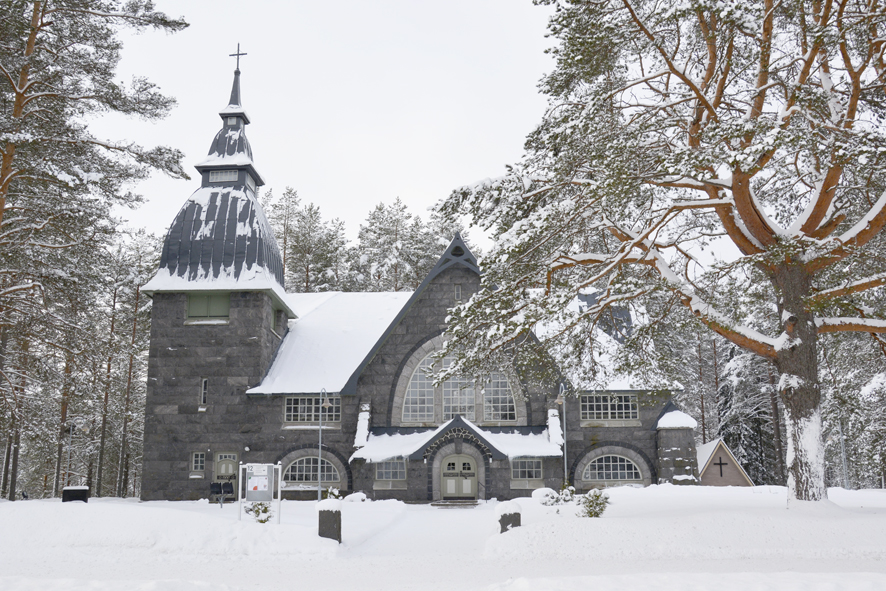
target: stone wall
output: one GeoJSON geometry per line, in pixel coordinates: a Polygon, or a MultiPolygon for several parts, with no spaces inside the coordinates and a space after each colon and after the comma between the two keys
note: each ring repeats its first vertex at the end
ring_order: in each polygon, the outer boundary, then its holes
{"type": "Polygon", "coordinates": [[[638,391],[634,393],[638,394],[638,409],[639,419],[634,421],[615,421],[594,423],[581,421],[580,406],[580,399],[573,396],[567,397],[565,426],[570,482],[578,491],[584,491],[587,487],[583,486],[581,479],[583,468],[593,456],[605,453],[613,453],[627,457],[637,464],[642,474],[644,485],[656,483],[658,478],[657,456],[658,452],[655,427],[662,409],[669,399],[669,395],[638,391]],[[595,424],[601,426],[589,426],[595,424]]]}
{"type": "Polygon", "coordinates": [[[250,460],[249,453],[256,454],[269,445],[270,421],[282,419],[282,400],[248,400],[244,390],[259,383],[270,364],[281,340],[271,329],[274,316],[271,298],[262,292],[232,292],[228,324],[186,324],[187,294],[156,293],[153,298],[147,391],[142,490],[142,499],[190,499],[206,497],[213,474],[215,453],[236,453],[239,460],[250,460]],[[193,452],[206,452],[206,465],[202,478],[190,471],[193,452]],[[207,404],[200,404],[201,378],[209,378],[207,404]]]}

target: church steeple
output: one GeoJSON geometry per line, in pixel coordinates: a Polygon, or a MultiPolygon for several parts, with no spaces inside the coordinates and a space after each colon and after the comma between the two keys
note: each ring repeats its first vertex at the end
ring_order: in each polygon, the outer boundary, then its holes
{"type": "Polygon", "coordinates": [[[245,133],[245,126],[249,124],[250,120],[241,103],[240,80],[240,71],[238,67],[235,71],[229,104],[219,114],[224,124],[213,140],[206,159],[195,166],[201,174],[204,187],[223,180],[233,180],[235,170],[238,183],[246,185],[248,191],[255,192],[256,187],[264,185],[264,180],[255,168],[251,147],[245,133]]]}
{"type": "Polygon", "coordinates": [[[185,203],[168,231],[161,255],[160,268],[154,279],[145,286],[145,291],[242,290],[270,290],[282,293],[284,282],[282,262],[275,238],[256,195],[257,187],[265,183],[255,168],[251,147],[245,135],[245,127],[250,121],[241,103],[240,84],[240,67],[235,70],[229,105],[220,112],[224,124],[213,140],[206,158],[194,167],[201,173],[201,186],[185,203]]]}

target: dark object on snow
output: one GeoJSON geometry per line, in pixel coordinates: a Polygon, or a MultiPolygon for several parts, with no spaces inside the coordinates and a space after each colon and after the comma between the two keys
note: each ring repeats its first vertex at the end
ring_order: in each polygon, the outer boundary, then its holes
{"type": "Polygon", "coordinates": [[[28,500],[29,498],[29,497],[26,491],[21,491],[22,499],[24,500],[28,500]]]}
{"type": "Polygon", "coordinates": [[[499,519],[501,529],[500,533],[504,533],[514,528],[521,526],[521,513],[517,512],[513,513],[502,514],[499,519]]]}
{"type": "Polygon", "coordinates": [[[62,493],[62,502],[79,501],[88,502],[89,496],[89,488],[84,486],[75,486],[73,487],[64,487],[62,493]]]}
{"type": "Polygon", "coordinates": [[[224,496],[222,492],[222,487],[221,483],[217,482],[211,482],[210,485],[210,502],[214,498],[219,504],[222,508],[224,501],[224,496]]]}
{"type": "Polygon", "coordinates": [[[319,512],[319,528],[318,532],[320,537],[337,540],[341,544],[341,512],[337,510],[321,510],[319,512]]]}

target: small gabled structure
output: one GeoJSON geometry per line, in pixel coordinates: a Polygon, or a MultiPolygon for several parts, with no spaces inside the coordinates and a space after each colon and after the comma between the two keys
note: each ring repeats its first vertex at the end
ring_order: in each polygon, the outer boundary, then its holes
{"type": "Polygon", "coordinates": [[[700,477],[700,484],[704,486],[754,486],[752,481],[736,459],[721,437],[697,447],[697,459],[700,477]]]}

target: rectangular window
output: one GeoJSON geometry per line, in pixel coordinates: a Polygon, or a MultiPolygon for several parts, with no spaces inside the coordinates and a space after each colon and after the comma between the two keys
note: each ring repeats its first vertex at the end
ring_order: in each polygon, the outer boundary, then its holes
{"type": "Polygon", "coordinates": [[[324,399],[320,396],[285,397],[284,422],[289,423],[319,423],[322,411],[322,423],[333,423],[341,421],[341,399],[339,394],[331,394],[324,399]],[[327,409],[322,406],[326,399],[330,405],[327,409]]]}
{"type": "Polygon", "coordinates": [[[219,462],[220,461],[229,460],[236,461],[237,457],[237,454],[227,453],[220,453],[217,458],[219,462]]]}
{"type": "Polygon", "coordinates": [[[208,394],[208,378],[201,378],[200,397],[199,395],[200,404],[207,404],[208,394]]]}
{"type": "Polygon", "coordinates": [[[543,478],[542,471],[542,460],[537,458],[524,458],[511,460],[511,467],[512,471],[511,478],[514,480],[540,480],[543,478]]]}
{"type": "Polygon", "coordinates": [[[411,378],[403,405],[403,422],[425,422],[434,420],[434,404],[435,392],[432,378],[428,374],[433,368],[434,359],[426,358],[420,364],[411,378]]]}
{"type": "Polygon", "coordinates": [[[247,173],[246,176],[246,186],[254,192],[256,189],[256,185],[255,181],[251,175],[247,173]]]}
{"type": "Polygon", "coordinates": [[[485,386],[484,407],[484,419],[487,421],[516,421],[516,411],[515,402],[510,390],[509,384],[506,375],[499,373],[491,373],[489,383],[485,386]]]}
{"type": "MultiPolygon", "coordinates": [[[[449,420],[459,415],[471,421],[475,421],[475,392],[473,380],[454,377],[445,381],[442,386],[443,396],[443,420],[449,420]]],[[[448,368],[453,359],[448,357],[443,359],[443,367],[448,368]]]]}
{"type": "Polygon", "coordinates": [[[454,284],[454,299],[457,301],[461,301],[462,297],[462,294],[461,285],[456,284],[455,286],[454,284]]]}
{"type": "Polygon", "coordinates": [[[389,461],[380,462],[376,464],[376,480],[406,480],[406,460],[391,460],[389,461]]]}
{"type": "Polygon", "coordinates": [[[238,118],[236,117],[231,116],[227,117],[227,124],[231,126],[233,126],[237,124],[238,118]]]}
{"type": "Polygon", "coordinates": [[[637,395],[626,394],[624,395],[582,395],[580,404],[581,420],[637,420],[639,416],[637,395]]]}
{"type": "Polygon", "coordinates": [[[192,456],[192,465],[191,470],[195,472],[201,472],[205,470],[205,452],[195,452],[192,456]]]}
{"type": "Polygon", "coordinates": [[[216,170],[214,171],[210,171],[209,176],[209,182],[223,182],[238,181],[238,170],[216,170]]]}
{"type": "Polygon", "coordinates": [[[188,297],[188,317],[200,319],[220,319],[229,317],[230,303],[230,293],[221,293],[219,294],[190,294],[188,297]]]}

